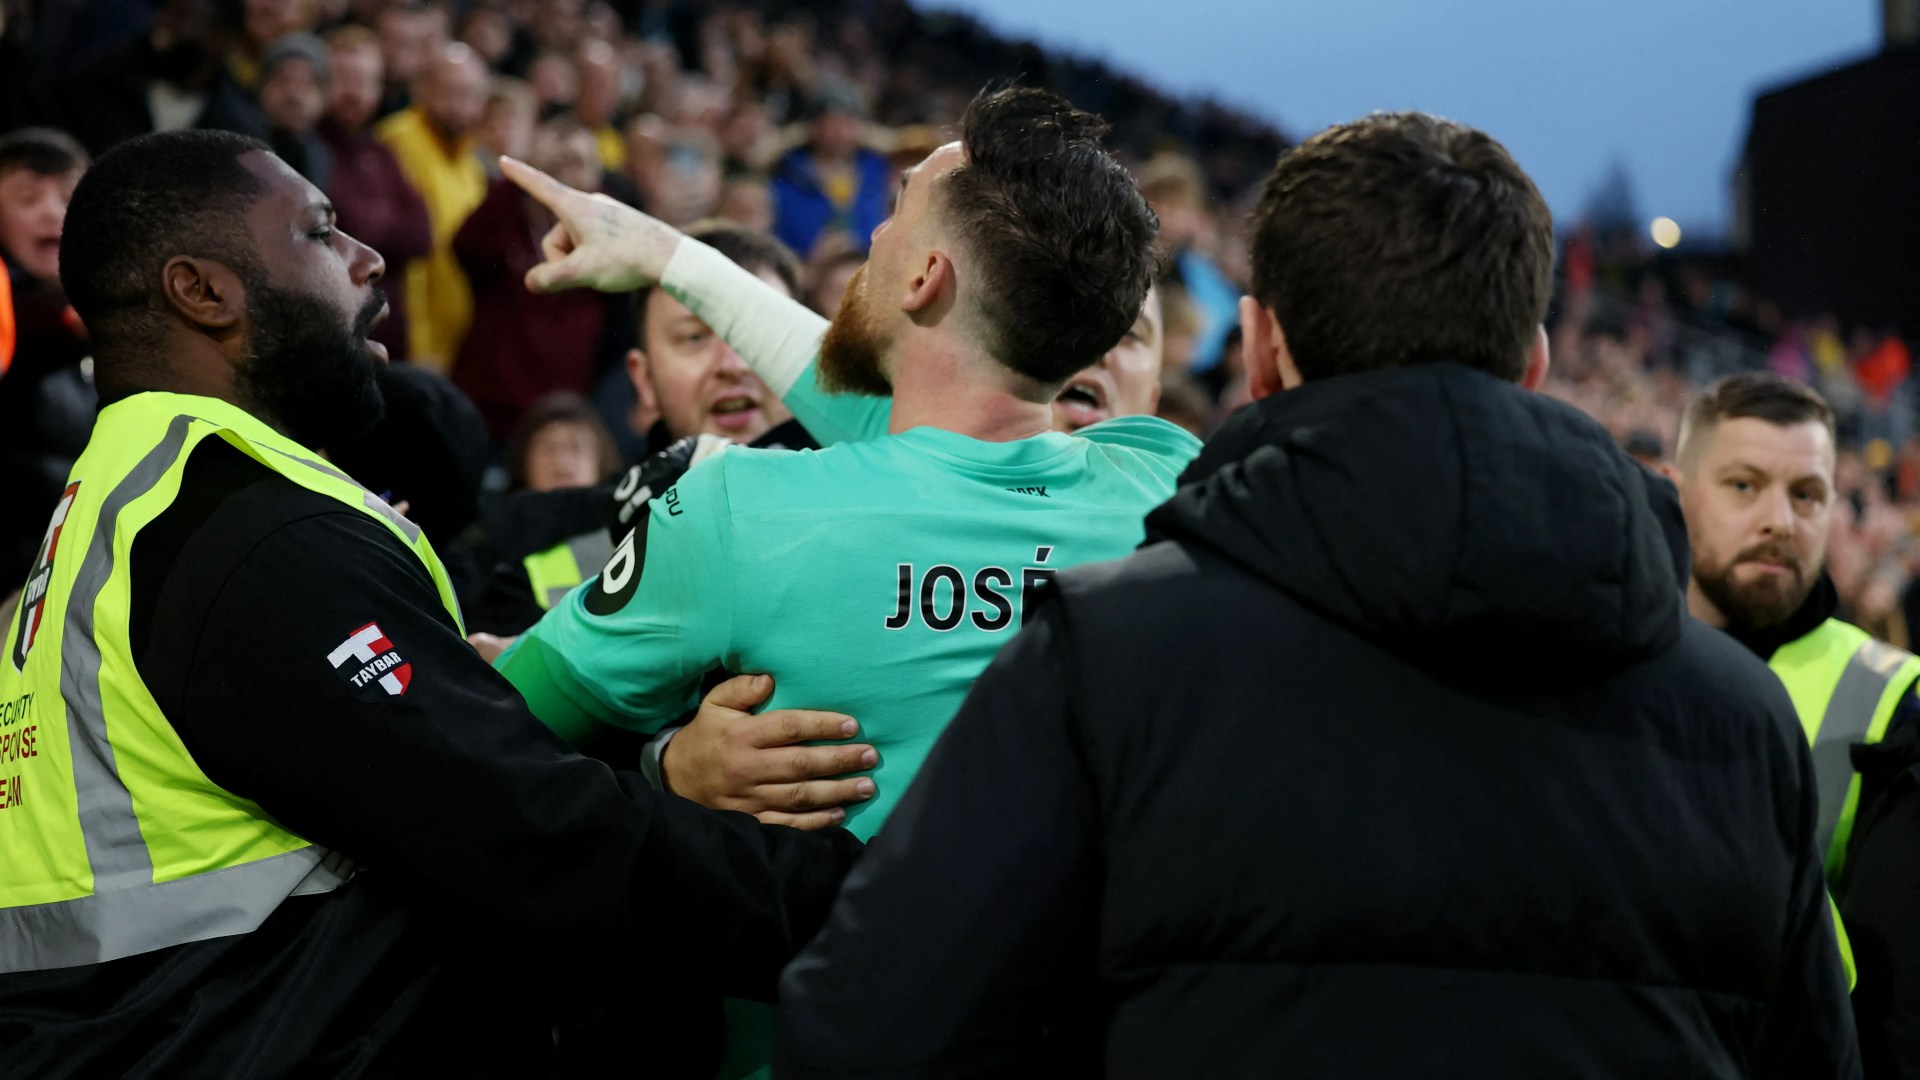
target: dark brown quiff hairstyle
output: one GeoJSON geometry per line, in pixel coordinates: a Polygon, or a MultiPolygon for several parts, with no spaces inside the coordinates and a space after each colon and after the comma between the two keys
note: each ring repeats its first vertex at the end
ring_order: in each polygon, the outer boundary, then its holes
{"type": "Polygon", "coordinates": [[[982,324],[985,350],[1012,371],[1049,387],[1096,362],[1124,336],[1138,316],[1158,262],[1155,246],[1158,222],[1127,171],[1099,143],[1107,123],[1050,92],[1031,88],[986,89],[972,101],[961,122],[965,162],[948,174],[937,193],[938,212],[969,257],[969,271],[978,278],[969,292],[982,324]]]}
{"type": "Polygon", "coordinates": [[[1550,298],[1553,248],[1551,215],[1537,188],[1499,142],[1473,128],[1422,113],[1382,113],[1322,131],[1281,156],[1265,183],[1252,226],[1252,296],[1278,319],[1287,348],[1304,381],[1448,360],[1513,381],[1520,379],[1550,298]]]}

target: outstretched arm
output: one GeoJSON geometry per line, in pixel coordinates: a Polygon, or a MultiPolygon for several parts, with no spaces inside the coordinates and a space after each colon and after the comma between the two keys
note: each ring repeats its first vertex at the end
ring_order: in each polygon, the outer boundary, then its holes
{"type": "Polygon", "coordinates": [[[523,163],[503,157],[503,173],[554,212],[558,222],[542,241],[543,262],[528,272],[525,284],[536,293],[586,286],[610,293],[660,285],[702,318],[780,395],[802,424],[822,445],[877,437],[887,432],[892,400],[822,392],[816,383],[815,370],[820,341],[829,323],[703,243],[688,238],[669,225],[603,195],[580,192],[523,163]]]}
{"type": "MultiPolygon", "coordinates": [[[[805,833],[704,810],[567,750],[464,642],[422,564],[384,528],[347,508],[298,520],[265,537],[237,565],[214,567],[206,554],[182,581],[216,585],[198,629],[141,663],[168,669],[177,731],[199,765],[222,787],[255,803],[301,837],[379,869],[387,885],[449,920],[486,927],[499,937],[488,944],[506,968],[526,959],[552,973],[557,994],[588,993],[607,972],[645,970],[653,977],[770,1000],[781,968],[821,922],[859,845],[844,832],[805,833]],[[344,639],[372,626],[410,669],[400,694],[376,682],[356,686],[357,658],[336,669],[328,659],[344,639]],[[273,671],[273,678],[235,678],[235,671],[273,671]],[[284,632],[262,636],[259,627],[284,623],[284,632]]],[[[228,503],[212,521],[231,523],[243,512],[228,503]]]]}
{"type": "Polygon", "coordinates": [[[717,457],[696,468],[651,503],[637,526],[628,532],[600,573],[577,587],[498,657],[494,664],[520,692],[535,715],[571,742],[579,743],[602,723],[650,734],[693,707],[702,678],[727,656],[733,619],[731,529],[721,460],[717,457]]]}

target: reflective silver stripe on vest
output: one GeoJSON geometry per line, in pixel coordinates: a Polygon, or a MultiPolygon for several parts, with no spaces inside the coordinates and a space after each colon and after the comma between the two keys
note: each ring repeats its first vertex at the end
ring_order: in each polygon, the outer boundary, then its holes
{"type": "Polygon", "coordinates": [[[1854,771],[1850,757],[1851,746],[1866,739],[1883,695],[1905,659],[1904,652],[1872,638],[1861,645],[1850,658],[1826,707],[1812,750],[1819,804],[1817,851],[1824,862],[1846,803],[1854,771]]]}
{"type": "MultiPolygon", "coordinates": [[[[597,529],[575,536],[567,541],[566,545],[574,559],[581,581],[596,575],[603,569],[612,555],[613,545],[605,529],[597,529]]],[[[545,607],[550,610],[559,604],[580,582],[575,582],[565,586],[548,587],[545,607]]]]}
{"type": "Polygon", "coordinates": [[[259,927],[287,897],[323,893],[339,887],[353,872],[346,858],[312,847],[170,882],[94,894],[65,901],[0,910],[0,973],[65,968],[101,963],[170,946],[251,932],[259,927]]]}
{"type": "Polygon", "coordinates": [[[268,447],[289,459],[344,481],[362,489],[364,493],[363,503],[369,509],[381,515],[400,529],[409,543],[417,542],[421,532],[420,527],[405,517],[379,496],[366,489],[355,479],[330,464],[314,459],[300,456],[274,447],[268,447]]]}
{"type": "Polygon", "coordinates": [[[161,439],[104,499],[90,543],[71,588],[62,639],[61,674],[79,823],[94,883],[93,894],[64,901],[0,909],[0,973],[92,964],[197,940],[248,932],[258,927],[287,896],[331,891],[354,872],[347,859],[313,847],[171,882],[157,883],[128,789],[118,775],[100,692],[101,655],[96,635],[96,605],[113,571],[118,518],[132,502],[152,490],[178,461],[194,416],[175,416],[161,439]]]}
{"type": "Polygon", "coordinates": [[[193,418],[177,415],[169,425],[161,441],[143,457],[102,503],[93,535],[70,592],[62,643],[62,694],[68,713],[68,733],[79,820],[97,894],[147,884],[152,881],[152,865],[132,807],[131,795],[118,776],[100,696],[101,655],[95,633],[95,606],[112,572],[117,521],[121,513],[134,500],[150,491],[177,461],[193,418]]]}

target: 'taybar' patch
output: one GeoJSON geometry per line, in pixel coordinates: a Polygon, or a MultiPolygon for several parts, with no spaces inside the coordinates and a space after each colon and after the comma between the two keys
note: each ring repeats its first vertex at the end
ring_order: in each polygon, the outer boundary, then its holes
{"type": "Polygon", "coordinates": [[[379,700],[378,690],[392,697],[404,696],[410,686],[412,671],[410,662],[405,661],[375,622],[369,622],[357,630],[328,654],[327,659],[340,677],[364,699],[379,700]]]}

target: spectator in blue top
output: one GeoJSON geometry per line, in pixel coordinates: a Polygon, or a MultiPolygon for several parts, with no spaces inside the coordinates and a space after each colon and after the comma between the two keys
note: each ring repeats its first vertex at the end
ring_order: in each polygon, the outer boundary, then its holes
{"type": "Polygon", "coordinates": [[[784,155],[775,166],[771,179],[776,237],[804,258],[812,252],[823,236],[836,231],[848,234],[853,251],[866,252],[872,230],[885,220],[890,210],[887,161],[882,155],[861,144],[866,109],[856,87],[827,79],[821,83],[809,105],[811,124],[808,142],[784,155]]]}
{"type": "Polygon", "coordinates": [[[1140,171],[1137,183],[1161,222],[1160,243],[1170,253],[1165,281],[1179,284],[1192,304],[1200,323],[1187,370],[1192,374],[1207,372],[1220,362],[1228,335],[1237,324],[1240,291],[1207,251],[1213,241],[1214,225],[1208,212],[1208,187],[1198,165],[1183,155],[1162,153],[1147,163],[1140,171]]]}

